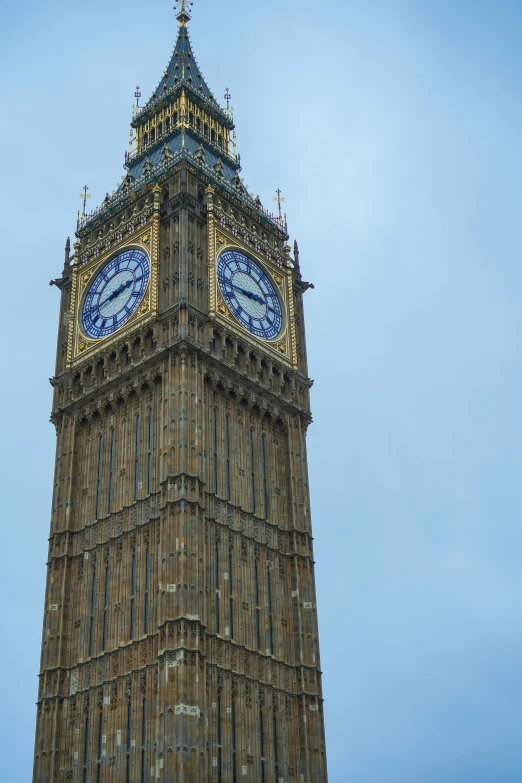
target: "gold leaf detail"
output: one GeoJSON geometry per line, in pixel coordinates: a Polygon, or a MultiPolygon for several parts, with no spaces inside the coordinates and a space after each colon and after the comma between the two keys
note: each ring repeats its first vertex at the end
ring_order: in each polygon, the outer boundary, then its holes
{"type": "Polygon", "coordinates": [[[80,340],[78,344],[79,351],[82,352],[86,350],[87,346],[86,342],[84,340],[80,340]]]}
{"type": "Polygon", "coordinates": [[[283,285],[284,281],[282,277],[280,275],[276,274],[274,274],[274,279],[280,290],[283,290],[283,285]]]}
{"type": "Polygon", "coordinates": [[[217,244],[219,247],[226,244],[226,240],[224,236],[222,234],[218,233],[217,232],[216,239],[217,244]]]}

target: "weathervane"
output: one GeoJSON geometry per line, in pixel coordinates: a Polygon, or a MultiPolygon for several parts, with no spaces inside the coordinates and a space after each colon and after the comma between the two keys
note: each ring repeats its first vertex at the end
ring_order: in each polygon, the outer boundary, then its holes
{"type": "Polygon", "coordinates": [[[82,192],[79,196],[83,201],[83,216],[85,219],[86,213],[86,207],[87,199],[91,199],[91,194],[90,194],[86,191],[90,190],[86,184],[83,189],[83,194],[82,192]]]}
{"type": "Polygon", "coordinates": [[[180,12],[177,17],[178,20],[183,27],[187,22],[191,20],[190,13],[190,9],[192,8],[193,4],[192,0],[176,0],[176,4],[173,10],[177,10],[178,4],[180,7],[180,12]]]}
{"type": "Polygon", "coordinates": [[[282,191],[278,188],[276,191],[277,195],[273,200],[277,202],[278,202],[279,216],[280,222],[282,219],[282,211],[281,206],[282,202],[285,202],[285,198],[281,196],[282,191]]]}

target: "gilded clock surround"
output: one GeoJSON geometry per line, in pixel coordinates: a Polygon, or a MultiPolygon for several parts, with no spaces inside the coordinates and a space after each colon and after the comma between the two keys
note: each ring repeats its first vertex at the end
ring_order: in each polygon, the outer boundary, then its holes
{"type": "MultiPolygon", "coordinates": [[[[95,251],[90,258],[85,257],[74,265],[72,280],[71,311],[69,319],[68,360],[70,368],[84,361],[97,350],[102,342],[106,346],[116,342],[121,342],[138,328],[156,319],[158,314],[159,234],[160,220],[159,197],[161,189],[155,185],[152,189],[153,205],[150,217],[140,219],[135,227],[133,219],[126,228],[126,234],[118,234],[113,242],[108,241],[104,252],[95,251]],[[136,311],[123,327],[107,338],[93,339],[86,335],[82,327],[82,307],[90,282],[112,257],[118,253],[133,247],[144,250],[148,253],[151,268],[149,284],[141,303],[136,311]]],[[[76,254],[81,258],[82,245],[78,242],[75,246],[76,254]]]]}
{"type": "Polygon", "coordinates": [[[217,261],[222,252],[228,249],[240,249],[255,260],[269,275],[277,286],[283,309],[284,324],[281,333],[273,340],[262,341],[263,346],[268,350],[276,352],[280,358],[289,362],[293,368],[297,369],[297,349],[295,327],[295,311],[292,280],[292,267],[289,261],[290,248],[285,245],[285,256],[276,258],[268,250],[263,257],[255,246],[237,230],[232,230],[216,220],[213,201],[214,189],[210,187],[207,192],[209,197],[208,218],[208,229],[210,234],[208,267],[209,285],[209,317],[226,324],[233,333],[248,340],[253,340],[259,344],[237,321],[229,310],[220,292],[217,277],[217,261]]]}

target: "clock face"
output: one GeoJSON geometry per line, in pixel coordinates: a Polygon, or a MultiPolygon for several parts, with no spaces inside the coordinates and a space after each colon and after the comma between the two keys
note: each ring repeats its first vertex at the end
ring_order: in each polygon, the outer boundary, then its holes
{"type": "Polygon", "coordinates": [[[147,255],[143,250],[131,249],[116,255],[98,272],[88,290],[82,309],[82,325],[85,332],[89,337],[97,339],[109,336],[125,324],[138,308],[144,296],[150,276],[150,263],[147,255]]]}
{"type": "Polygon", "coordinates": [[[279,297],[271,280],[258,264],[238,250],[227,250],[222,253],[218,261],[218,280],[221,292],[230,310],[237,320],[250,332],[257,337],[266,340],[275,339],[281,332],[283,325],[283,313],[279,297]]]}

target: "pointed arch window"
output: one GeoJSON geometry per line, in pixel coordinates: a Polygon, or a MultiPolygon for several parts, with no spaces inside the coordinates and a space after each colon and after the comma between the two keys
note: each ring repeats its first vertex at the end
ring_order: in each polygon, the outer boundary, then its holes
{"type": "Polygon", "coordinates": [[[229,558],[228,567],[229,571],[228,575],[229,585],[229,630],[230,638],[234,640],[234,610],[233,589],[234,585],[233,578],[233,549],[229,544],[229,558]]]}
{"type": "Polygon", "coordinates": [[[226,456],[226,478],[227,496],[227,500],[231,501],[231,485],[230,462],[230,418],[228,414],[226,416],[225,432],[226,442],[225,454],[226,456]]]}
{"type": "Polygon", "coordinates": [[[232,751],[233,755],[232,762],[232,772],[233,776],[232,783],[237,783],[237,750],[236,727],[236,709],[235,698],[233,695],[231,709],[232,733],[232,751]]]}
{"type": "Polygon", "coordinates": [[[106,566],[105,573],[104,601],[103,629],[102,642],[102,650],[104,653],[106,649],[107,639],[108,606],[109,596],[109,579],[110,575],[108,566],[106,566]]]}
{"type": "Polygon", "coordinates": [[[131,736],[131,732],[132,726],[131,722],[132,714],[132,708],[130,702],[127,707],[127,736],[126,759],[126,783],[130,783],[130,768],[131,736]]]}
{"type": "Polygon", "coordinates": [[[96,521],[100,516],[101,488],[102,477],[103,459],[103,435],[100,434],[99,438],[98,447],[98,467],[97,471],[96,494],[96,502],[95,515],[96,521]]]}
{"type": "Polygon", "coordinates": [[[264,509],[265,517],[267,520],[269,515],[268,500],[267,470],[266,457],[266,437],[264,433],[262,436],[262,471],[263,489],[264,509]]]}
{"type": "Polygon", "coordinates": [[[103,747],[103,713],[100,709],[99,715],[98,736],[98,752],[97,775],[97,783],[101,783],[101,763],[103,747]]]}
{"type": "Polygon", "coordinates": [[[279,765],[278,742],[277,725],[277,715],[274,707],[273,716],[272,726],[273,732],[273,737],[274,759],[274,764],[276,773],[275,775],[276,781],[279,777],[278,773],[279,765]]]}
{"type": "Polygon", "coordinates": [[[108,505],[108,514],[112,514],[113,501],[114,479],[114,471],[115,449],[115,431],[113,427],[111,430],[110,463],[109,474],[109,482],[108,505]]]}
{"type": "Polygon", "coordinates": [[[134,499],[135,503],[138,499],[139,491],[139,469],[140,447],[140,417],[139,413],[136,417],[135,449],[135,465],[134,488],[134,499]]]}
{"type": "Polygon", "coordinates": [[[217,703],[217,734],[218,756],[218,783],[222,783],[222,724],[221,693],[219,693],[217,703]]]}
{"type": "Polygon", "coordinates": [[[86,718],[85,724],[84,743],[83,773],[83,783],[86,783],[87,779],[88,750],[89,744],[89,729],[90,727],[89,722],[89,718],[86,718]]]}
{"type": "Polygon", "coordinates": [[[147,709],[146,698],[143,698],[142,709],[142,722],[141,763],[141,770],[140,783],[145,783],[145,770],[146,738],[146,731],[147,709]]]}
{"type": "Polygon", "coordinates": [[[268,602],[269,628],[270,654],[273,655],[274,653],[273,620],[272,607],[272,598],[271,575],[269,568],[267,571],[267,580],[268,602]]]}
{"type": "Polygon", "coordinates": [[[258,564],[256,560],[254,573],[255,581],[255,592],[256,614],[256,635],[257,647],[259,651],[261,648],[261,642],[260,619],[260,604],[259,581],[259,577],[258,564]]]}
{"type": "Polygon", "coordinates": [[[136,580],[136,556],[134,552],[132,557],[131,572],[131,585],[130,608],[130,640],[132,641],[134,638],[135,610],[135,602],[136,580]]]}
{"type": "Polygon", "coordinates": [[[153,441],[153,411],[151,406],[148,412],[148,447],[147,470],[147,494],[150,495],[152,490],[152,463],[153,441]]]}
{"type": "Polygon", "coordinates": [[[256,492],[255,471],[254,448],[254,433],[252,428],[250,431],[250,451],[251,473],[251,481],[252,503],[252,511],[254,515],[256,512],[256,492]]]}
{"type": "Polygon", "coordinates": [[[264,730],[263,711],[260,707],[259,714],[260,743],[261,767],[261,783],[265,783],[265,751],[264,730]]]}
{"type": "Polygon", "coordinates": [[[149,593],[150,571],[150,552],[147,548],[145,559],[145,583],[144,606],[144,622],[143,631],[144,635],[147,635],[149,631],[149,593]]]}
{"type": "Polygon", "coordinates": [[[216,633],[219,634],[220,632],[220,589],[219,591],[220,581],[219,579],[220,575],[219,550],[219,542],[217,542],[215,552],[215,582],[216,604],[216,633]]]}
{"type": "Polygon", "coordinates": [[[218,458],[217,431],[217,410],[215,407],[213,410],[213,442],[214,482],[214,491],[216,495],[218,491],[218,458]]]}
{"type": "Polygon", "coordinates": [[[96,592],[96,570],[93,570],[92,576],[91,589],[91,606],[89,626],[89,657],[92,657],[93,651],[94,623],[95,600],[96,592]]]}

